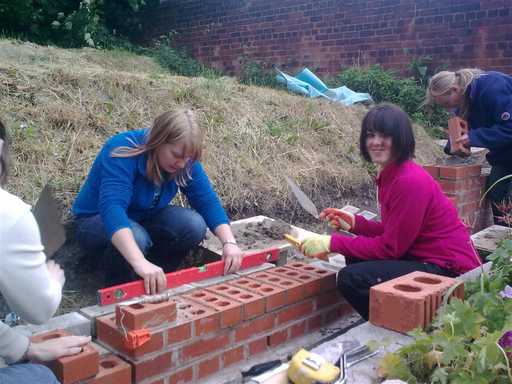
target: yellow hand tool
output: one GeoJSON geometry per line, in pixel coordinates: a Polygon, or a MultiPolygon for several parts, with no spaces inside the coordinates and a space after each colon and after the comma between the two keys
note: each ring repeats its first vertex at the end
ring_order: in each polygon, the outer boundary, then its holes
{"type": "Polygon", "coordinates": [[[299,249],[300,249],[301,243],[301,241],[289,234],[284,234],[284,238],[292,245],[299,249]]]}
{"type": "Polygon", "coordinates": [[[289,364],[288,373],[288,377],[293,384],[334,384],[344,375],[339,368],[334,365],[318,354],[312,353],[304,349],[301,349],[293,356],[289,364]]]}

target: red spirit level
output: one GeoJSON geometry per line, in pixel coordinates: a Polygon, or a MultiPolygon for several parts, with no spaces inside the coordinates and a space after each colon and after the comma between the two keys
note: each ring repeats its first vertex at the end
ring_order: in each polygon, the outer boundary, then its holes
{"type": "MultiPolygon", "coordinates": [[[[167,280],[167,288],[174,288],[181,285],[223,275],[224,271],[224,261],[217,261],[198,267],[194,267],[173,272],[166,274],[167,280]]],[[[143,280],[136,281],[98,290],[98,305],[105,305],[117,303],[135,297],[140,296],[145,294],[143,280]]],[[[260,265],[266,262],[278,261],[280,249],[278,247],[269,249],[253,253],[246,254],[242,260],[241,269],[244,269],[260,265]]]]}

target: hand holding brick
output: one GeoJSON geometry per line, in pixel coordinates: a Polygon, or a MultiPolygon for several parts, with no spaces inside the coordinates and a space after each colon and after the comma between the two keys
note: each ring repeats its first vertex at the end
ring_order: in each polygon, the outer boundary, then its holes
{"type": "Polygon", "coordinates": [[[468,126],[467,122],[459,117],[453,117],[448,120],[448,130],[450,141],[450,151],[451,153],[462,157],[466,157],[470,155],[470,149],[465,147],[459,140],[463,135],[467,134],[468,130],[468,126]]]}

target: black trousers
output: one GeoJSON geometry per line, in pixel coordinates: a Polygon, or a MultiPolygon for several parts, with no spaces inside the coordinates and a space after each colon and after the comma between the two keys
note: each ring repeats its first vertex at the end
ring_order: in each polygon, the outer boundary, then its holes
{"type": "Polygon", "coordinates": [[[419,271],[446,276],[453,277],[453,273],[433,264],[407,260],[388,260],[370,261],[352,260],[347,266],[339,271],[337,279],[337,286],[346,299],[359,314],[366,320],[368,320],[369,314],[369,291],[372,286],[401,276],[415,271],[419,271]]]}
{"type": "MultiPolygon", "coordinates": [[[[492,190],[489,191],[487,196],[491,202],[494,220],[494,224],[509,226],[503,219],[504,213],[500,206],[512,201],[512,178],[503,181],[495,185],[492,190]]],[[[503,177],[512,174],[512,164],[510,167],[506,167],[498,165],[494,165],[491,169],[490,175],[488,176],[486,189],[487,189],[498,180],[503,177]]],[[[505,209],[505,211],[509,211],[512,215],[512,203],[509,209],[505,209]]]]}

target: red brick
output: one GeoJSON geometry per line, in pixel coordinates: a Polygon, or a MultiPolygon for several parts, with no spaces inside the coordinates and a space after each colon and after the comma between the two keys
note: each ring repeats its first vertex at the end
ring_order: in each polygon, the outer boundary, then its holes
{"type": "Polygon", "coordinates": [[[288,337],[288,331],[289,330],[286,329],[273,333],[267,337],[267,342],[268,346],[272,348],[277,346],[286,342],[288,337]]]}
{"type": "Polygon", "coordinates": [[[480,200],[482,195],[482,191],[480,190],[475,190],[471,191],[461,191],[453,194],[449,193],[444,193],[448,197],[452,197],[455,199],[457,206],[459,206],[463,204],[474,203],[478,206],[478,204],[480,200]]]}
{"type": "Polygon", "coordinates": [[[317,310],[322,309],[328,307],[337,303],[342,303],[346,302],[346,301],[339,291],[335,290],[331,290],[333,291],[328,291],[324,293],[323,293],[315,298],[316,302],[315,309],[317,310]]]}
{"type": "Polygon", "coordinates": [[[424,165],[423,167],[434,179],[438,179],[440,175],[440,169],[438,165],[424,165]]]}
{"type": "Polygon", "coordinates": [[[391,280],[391,281],[373,286],[370,290],[370,307],[369,320],[372,324],[400,332],[408,332],[415,328],[419,327],[424,328],[426,324],[426,320],[430,315],[431,308],[429,292],[418,285],[402,283],[391,280]]]}
{"type": "MultiPolygon", "coordinates": [[[[45,363],[53,372],[62,384],[68,384],[93,377],[98,373],[99,367],[99,352],[89,344],[83,347],[83,351],[75,355],[62,357],[52,361],[45,363]]],[[[39,334],[31,337],[31,342],[35,344],[50,340],[72,335],[70,333],[64,330],[60,329],[39,334]]]]}
{"type": "Polygon", "coordinates": [[[176,319],[176,305],[174,301],[170,300],[159,303],[152,303],[125,305],[116,305],[116,324],[121,327],[121,321],[123,327],[128,330],[148,328],[155,327],[161,324],[171,322],[176,319]]]}
{"type": "Polygon", "coordinates": [[[261,353],[267,351],[268,346],[267,343],[267,336],[251,341],[248,348],[250,356],[261,353]]]}
{"type": "Polygon", "coordinates": [[[135,361],[129,362],[132,364],[133,372],[132,378],[136,384],[143,380],[152,376],[158,375],[168,370],[172,367],[171,352],[167,352],[157,356],[147,359],[140,361],[135,361]]]}
{"type": "Polygon", "coordinates": [[[455,180],[446,179],[442,179],[438,181],[440,185],[443,192],[452,194],[459,193],[463,193],[469,191],[478,190],[480,191],[485,185],[485,180],[481,177],[470,177],[470,178],[455,180]]]}
{"type": "Polygon", "coordinates": [[[200,336],[217,332],[221,328],[220,317],[220,313],[209,307],[200,304],[194,301],[189,300],[182,297],[176,297],[172,299],[176,302],[178,310],[178,318],[176,324],[169,328],[168,339],[168,343],[174,342],[174,343],[182,341],[187,338],[189,329],[188,325],[192,325],[192,336],[200,336]]]}
{"type": "Polygon", "coordinates": [[[289,306],[276,312],[276,325],[281,325],[285,323],[305,317],[309,315],[313,314],[313,301],[314,300],[311,299],[289,306]]]}
{"type": "Polygon", "coordinates": [[[204,289],[200,289],[192,292],[192,293],[183,295],[184,298],[194,301],[211,308],[219,312],[221,319],[221,328],[229,327],[240,323],[242,319],[242,303],[232,298],[230,299],[220,295],[215,294],[204,289]]]}
{"type": "Polygon", "coordinates": [[[131,384],[132,373],[131,372],[131,365],[122,360],[118,357],[114,355],[107,355],[100,358],[99,365],[99,372],[95,377],[85,382],[84,384],[131,384]]]}
{"type": "Polygon", "coordinates": [[[232,298],[242,303],[242,319],[247,320],[262,315],[265,311],[265,297],[261,296],[255,291],[249,291],[237,286],[226,283],[224,284],[220,284],[208,287],[206,290],[223,296],[228,298],[232,298]]]}
{"type": "Polygon", "coordinates": [[[461,153],[470,154],[470,150],[462,145],[462,143],[458,143],[457,141],[462,135],[467,133],[468,129],[468,125],[466,121],[457,116],[448,119],[448,132],[450,139],[450,148],[452,153],[458,153],[463,152],[461,153]]]}
{"type": "Polygon", "coordinates": [[[182,370],[172,374],[169,377],[169,384],[181,384],[188,383],[192,382],[193,375],[193,371],[192,367],[189,367],[182,370]]]}
{"type": "Polygon", "coordinates": [[[480,176],[481,172],[481,164],[473,164],[471,165],[464,165],[444,166],[440,166],[440,178],[451,179],[462,179],[476,176],[480,176]]]}
{"type": "Polygon", "coordinates": [[[236,328],[235,333],[235,342],[239,342],[247,339],[254,335],[271,330],[275,324],[275,315],[276,314],[272,313],[258,318],[249,322],[245,322],[241,324],[236,328]]]}
{"type": "Polygon", "coordinates": [[[223,356],[223,367],[226,367],[233,364],[238,362],[244,359],[244,350],[243,346],[239,346],[239,347],[234,348],[224,352],[222,356],[223,356]]]}
{"type": "Polygon", "coordinates": [[[265,272],[257,272],[246,277],[265,283],[283,288],[286,292],[287,304],[291,304],[303,300],[305,296],[304,285],[295,280],[283,277],[278,275],[272,274],[265,272]]]}
{"type": "Polygon", "coordinates": [[[197,378],[200,379],[207,376],[211,375],[219,371],[220,367],[220,356],[215,356],[215,357],[207,359],[200,361],[197,365],[197,371],[198,373],[197,378]]]}
{"type": "Polygon", "coordinates": [[[114,350],[131,358],[139,358],[145,355],[162,349],[163,345],[163,336],[162,331],[150,331],[151,339],[144,344],[134,350],[127,349],[124,344],[125,337],[123,332],[115,325],[115,316],[111,314],[96,318],[96,329],[97,339],[114,349],[114,350]]]}
{"type": "Polygon", "coordinates": [[[293,262],[285,265],[284,267],[302,271],[303,272],[314,275],[321,278],[320,288],[322,292],[336,289],[336,272],[322,268],[317,267],[306,263],[297,262],[293,262]]]}
{"type": "Polygon", "coordinates": [[[328,310],[327,311],[324,315],[323,319],[322,320],[322,325],[325,325],[338,320],[348,315],[353,312],[354,312],[354,310],[346,301],[345,303],[341,303],[328,310]]]}
{"type": "Polygon", "coordinates": [[[323,325],[322,316],[320,314],[307,319],[307,327],[309,331],[319,328],[323,325]]]}
{"type": "Polygon", "coordinates": [[[306,331],[306,322],[305,320],[291,326],[290,329],[290,338],[292,338],[299,337],[304,335],[306,331]]]}
{"type": "Polygon", "coordinates": [[[181,351],[181,361],[184,362],[191,360],[207,353],[218,351],[227,345],[229,345],[229,338],[227,333],[220,334],[207,338],[203,338],[185,346],[183,348],[181,351]]]}
{"type": "Polygon", "coordinates": [[[230,281],[229,284],[249,290],[257,293],[265,297],[265,311],[268,312],[286,305],[287,303],[287,294],[285,288],[273,285],[263,283],[263,282],[248,278],[241,278],[236,280],[230,281]]]}
{"type": "MultiPolygon", "coordinates": [[[[164,379],[159,379],[161,380],[153,381],[149,384],[167,384],[164,379]]],[[[112,384],[114,384],[113,382],[112,384]]]]}
{"type": "Polygon", "coordinates": [[[292,280],[299,282],[302,286],[304,291],[303,297],[306,298],[320,294],[322,290],[322,277],[319,277],[312,274],[306,273],[300,270],[289,268],[279,267],[268,270],[269,273],[282,277],[288,278],[292,280]]]}

